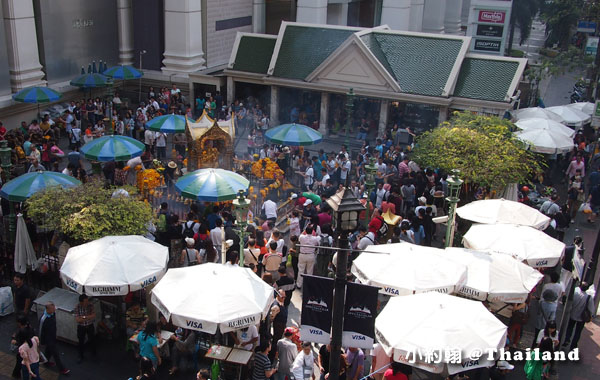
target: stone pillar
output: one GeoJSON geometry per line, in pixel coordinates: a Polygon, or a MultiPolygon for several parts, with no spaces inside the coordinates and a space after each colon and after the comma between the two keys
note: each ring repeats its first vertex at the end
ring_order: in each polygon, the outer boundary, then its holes
{"type": "Polygon", "coordinates": [[[386,99],[382,99],[380,102],[380,110],[378,130],[378,138],[384,139],[385,135],[386,129],[387,128],[389,109],[390,101],[386,99]]]}
{"type": "Polygon", "coordinates": [[[439,108],[438,125],[447,120],[448,112],[448,107],[446,107],[440,106],[439,108]]]}
{"type": "Polygon", "coordinates": [[[462,33],[461,26],[462,0],[446,0],[446,4],[444,24],[444,29],[446,34],[460,35],[462,33]]]}
{"type": "Polygon", "coordinates": [[[228,76],[227,79],[226,89],[227,91],[227,104],[231,104],[235,102],[235,82],[233,78],[228,76]]]}
{"type": "Polygon", "coordinates": [[[422,31],[429,33],[444,34],[444,25],[446,4],[446,0],[425,0],[424,6],[423,17],[422,31]]]}
{"type": "Polygon", "coordinates": [[[334,25],[339,25],[346,26],[348,17],[348,3],[340,3],[336,4],[330,4],[328,8],[327,17],[327,24],[334,25]]]}
{"type": "Polygon", "coordinates": [[[253,8],[252,25],[252,29],[253,33],[265,33],[266,27],[266,4],[265,0],[253,0],[253,8]]]}
{"type": "Polygon", "coordinates": [[[410,17],[410,31],[421,32],[423,27],[423,20],[424,4],[425,0],[411,0],[410,17]]]}
{"type": "Polygon", "coordinates": [[[330,94],[326,92],[322,92],[321,95],[320,110],[319,131],[324,137],[328,132],[328,114],[330,94]]]}
{"type": "Polygon", "coordinates": [[[117,3],[118,28],[119,44],[119,64],[124,65],[132,65],[134,61],[133,25],[132,12],[132,0],[118,0],[117,3]]]}
{"type": "Polygon", "coordinates": [[[205,63],[204,54],[202,48],[202,27],[201,0],[165,0],[164,4],[165,22],[165,47],[162,72],[171,73],[183,73],[185,74],[197,71],[205,67],[205,63]]]}
{"type": "Polygon", "coordinates": [[[302,23],[323,24],[327,24],[327,12],[328,0],[297,0],[297,8],[296,21],[302,23]]]}
{"type": "Polygon", "coordinates": [[[412,0],[383,0],[381,14],[381,25],[387,25],[394,30],[401,30],[406,31],[410,30],[411,22],[411,4],[412,0]]]}
{"type": "Polygon", "coordinates": [[[276,126],[280,124],[279,121],[279,86],[271,86],[270,113],[269,118],[270,116],[270,126],[276,126]]]}
{"type": "Polygon", "coordinates": [[[12,91],[16,92],[24,88],[34,86],[45,85],[44,74],[39,60],[37,35],[32,1],[14,0],[2,0],[8,61],[11,87],[12,91]]]}
{"type": "Polygon", "coordinates": [[[462,0],[461,21],[461,26],[466,28],[468,25],[468,20],[470,11],[471,1],[472,0],[462,0]]]}

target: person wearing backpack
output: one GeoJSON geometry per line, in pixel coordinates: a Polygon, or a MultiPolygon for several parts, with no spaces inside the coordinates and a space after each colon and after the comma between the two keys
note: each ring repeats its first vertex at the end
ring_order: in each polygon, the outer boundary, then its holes
{"type": "Polygon", "coordinates": [[[325,277],[327,276],[329,263],[331,262],[333,251],[327,248],[322,247],[333,247],[333,239],[331,235],[332,233],[330,224],[326,224],[321,226],[321,230],[320,243],[321,248],[318,249],[317,253],[315,269],[315,275],[325,277]]]}
{"type": "Polygon", "coordinates": [[[590,322],[594,316],[594,302],[593,297],[586,293],[590,286],[591,285],[583,281],[575,290],[573,296],[573,301],[565,339],[563,346],[567,346],[570,345],[569,351],[571,351],[577,347],[582,331],[586,323],[590,322]]]}
{"type": "Polygon", "coordinates": [[[369,231],[375,234],[377,241],[384,238],[388,239],[387,238],[389,227],[381,215],[381,211],[379,208],[375,208],[373,212],[373,216],[368,226],[369,231]]]}
{"type": "Polygon", "coordinates": [[[187,220],[182,226],[182,233],[183,239],[190,238],[194,238],[195,234],[197,234],[199,230],[200,226],[200,224],[194,221],[194,217],[195,217],[194,213],[191,212],[187,214],[187,220]]]}
{"type": "Polygon", "coordinates": [[[183,249],[181,253],[180,262],[181,266],[185,267],[189,266],[193,266],[202,263],[203,261],[202,257],[200,257],[199,251],[194,248],[195,242],[196,241],[192,238],[188,238],[190,237],[184,239],[186,243],[186,248],[183,249]]]}

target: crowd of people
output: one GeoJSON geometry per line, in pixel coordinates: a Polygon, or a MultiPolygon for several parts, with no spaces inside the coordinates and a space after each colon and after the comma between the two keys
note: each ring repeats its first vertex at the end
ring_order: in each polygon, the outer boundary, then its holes
{"type": "MultiPolygon", "coordinates": [[[[173,183],[186,155],[185,135],[174,134],[172,144],[179,156],[173,161],[167,161],[167,135],[146,129],[146,123],[154,117],[173,112],[193,118],[205,112],[211,117],[225,120],[233,116],[248,138],[247,154],[250,159],[272,158],[285,172],[287,180],[297,185],[295,189],[280,196],[270,193],[258,207],[259,212],[250,219],[240,253],[240,238],[230,204],[192,203],[184,220],[170,211],[168,203],[162,203],[156,215],[156,229],[148,236],[169,248],[169,268],[201,265],[208,262],[225,262],[248,267],[273,288],[275,297],[266,321],[225,337],[238,347],[256,352],[252,364],[243,374],[253,380],[309,377],[317,370],[325,380],[329,371],[330,345],[314,347],[308,342],[299,343],[287,313],[293,293],[302,291],[303,274],[334,277],[337,261],[334,247],[337,233],[332,220],[334,216],[327,200],[346,187],[367,208],[360,214],[360,225],[349,237],[349,264],[369,245],[403,242],[427,246],[442,246],[444,242],[434,218],[447,214],[448,173],[432,168],[422,168],[411,158],[410,145],[401,144],[398,125],[392,126],[385,135],[373,140],[368,139],[369,123],[363,118],[353,127],[362,146],[351,149],[347,145],[329,152],[267,144],[263,134],[271,127],[269,116],[253,97],[226,105],[221,95],[194,98],[194,106],[189,105],[174,84],[171,89],[148,90],[147,99],[134,111],[126,108],[117,93],[110,105],[98,98],[72,102],[63,115],[53,120],[46,115],[39,124],[36,120],[8,132],[0,125],[0,136],[9,141],[15,163],[26,163],[26,171],[59,170],[66,164],[63,172],[85,181],[87,174],[79,146],[110,131],[142,140],[146,146],[145,155],[126,165],[163,166],[166,184],[173,183]],[[58,145],[61,137],[68,139],[69,152],[65,153],[58,145]],[[370,187],[371,167],[374,173],[370,187]]],[[[139,301],[129,301],[126,316],[127,337],[136,336],[134,352],[140,357],[140,379],[156,378],[156,368],[169,361],[169,374],[175,374],[187,367],[197,367],[199,333],[189,329],[176,328],[161,315],[157,323],[150,321],[139,301]],[[165,345],[160,334],[164,329],[173,333],[165,345]]],[[[555,166],[566,164],[567,201],[560,206],[558,192],[552,192],[539,209],[553,220],[546,232],[563,241],[566,228],[584,203],[591,209],[588,220],[591,224],[600,209],[600,174],[593,146],[584,144],[555,166]]],[[[37,338],[26,317],[21,319],[13,341],[18,353],[16,370],[26,379],[34,375],[39,379],[39,358],[33,353],[41,343],[48,359],[53,358],[61,373],[69,373],[57,353],[53,304],[47,304],[37,338]]],[[[340,378],[358,380],[368,373],[378,380],[409,379],[411,368],[392,361],[379,344],[370,353],[350,346],[341,352],[340,378]]],[[[536,316],[533,345],[543,351],[557,349],[556,309],[566,290],[557,281],[556,272],[550,271],[540,293],[540,311],[536,316]]],[[[75,314],[79,344],[79,360],[83,362],[86,345],[95,353],[95,312],[86,296],[81,296],[75,314]]],[[[586,321],[584,313],[594,303],[584,294],[590,285],[582,282],[576,290],[566,333],[566,345],[575,349],[586,321]]],[[[509,346],[516,350],[529,316],[531,299],[514,307],[509,325],[509,346]]],[[[129,182],[123,170],[125,163],[106,163],[102,171],[108,183],[119,186],[129,182]]],[[[16,276],[15,281],[15,303],[22,316],[28,313],[32,297],[24,297],[23,278],[16,276]]],[[[552,363],[532,363],[530,371],[535,374],[552,372],[552,363]]],[[[535,206],[528,186],[521,186],[520,201],[535,206]]],[[[511,366],[507,363],[497,363],[490,372],[501,378],[511,366]]],[[[197,379],[208,379],[208,374],[203,370],[197,373],[197,379]]],[[[487,193],[482,189],[475,196],[482,199],[487,193]]],[[[581,249],[577,241],[572,250],[581,249]]]]}

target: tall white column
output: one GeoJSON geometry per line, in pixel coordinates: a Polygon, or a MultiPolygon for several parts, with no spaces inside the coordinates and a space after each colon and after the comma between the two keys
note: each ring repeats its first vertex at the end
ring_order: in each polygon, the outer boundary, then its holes
{"type": "Polygon", "coordinates": [[[343,25],[343,26],[347,25],[348,13],[348,3],[340,3],[336,4],[329,4],[327,14],[327,24],[334,25],[343,25]]]}
{"type": "Polygon", "coordinates": [[[271,86],[270,112],[270,124],[271,126],[275,126],[279,125],[279,87],[277,86],[271,86]]]}
{"type": "Polygon", "coordinates": [[[119,64],[124,65],[132,65],[134,61],[133,23],[132,14],[132,0],[118,0],[117,3],[118,30],[119,42],[119,64]]]}
{"type": "Polygon", "coordinates": [[[446,5],[444,25],[444,29],[446,34],[451,34],[458,35],[462,33],[461,26],[462,0],[446,0],[446,5]]]}
{"type": "Polygon", "coordinates": [[[423,20],[422,31],[430,33],[444,33],[444,25],[446,4],[446,0],[425,0],[423,16],[423,20]]]}
{"type": "Polygon", "coordinates": [[[410,31],[421,32],[423,27],[423,20],[424,4],[425,0],[411,0],[410,15],[410,31]]]}
{"type": "Polygon", "coordinates": [[[328,0],[297,0],[297,9],[296,20],[297,22],[319,24],[327,24],[327,10],[328,0]]]}
{"type": "Polygon", "coordinates": [[[254,33],[265,33],[266,29],[266,4],[265,0],[253,0],[253,8],[252,29],[254,33]]]}
{"type": "Polygon", "coordinates": [[[468,23],[469,14],[470,12],[471,0],[462,0],[461,20],[461,24],[463,27],[467,27],[468,23]]]}
{"type": "Polygon", "coordinates": [[[389,109],[390,102],[386,99],[382,99],[380,105],[380,110],[378,130],[378,138],[379,138],[383,139],[385,135],[386,130],[388,121],[389,109]]]}
{"type": "Polygon", "coordinates": [[[26,87],[41,85],[45,85],[44,74],[39,60],[37,35],[32,1],[14,0],[2,0],[5,30],[11,88],[14,93],[26,87]]]}
{"type": "Polygon", "coordinates": [[[204,54],[202,48],[202,27],[201,0],[165,0],[164,4],[165,22],[165,47],[162,72],[175,73],[189,73],[197,71],[205,67],[205,63],[204,54]]]}
{"type": "Polygon", "coordinates": [[[411,18],[411,4],[412,0],[383,0],[381,14],[381,24],[383,25],[387,24],[392,30],[403,30],[405,31],[410,30],[411,18]]]}
{"type": "Polygon", "coordinates": [[[226,90],[227,88],[227,104],[231,104],[235,102],[235,82],[233,78],[228,76],[227,79],[226,90]]]}
{"type": "Polygon", "coordinates": [[[329,101],[330,97],[329,93],[323,92],[321,94],[320,110],[319,127],[319,131],[324,137],[328,130],[328,117],[329,101]]]}

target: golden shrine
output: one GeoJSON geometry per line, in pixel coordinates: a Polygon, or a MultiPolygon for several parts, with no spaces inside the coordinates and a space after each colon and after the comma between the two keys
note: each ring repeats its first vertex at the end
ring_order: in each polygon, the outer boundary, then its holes
{"type": "Polygon", "coordinates": [[[186,117],[187,128],[186,133],[188,144],[188,159],[187,168],[188,172],[203,168],[214,168],[216,167],[228,170],[232,169],[234,151],[235,125],[234,116],[229,120],[221,120],[217,121],[209,117],[204,110],[202,114],[195,122],[186,117]]]}

